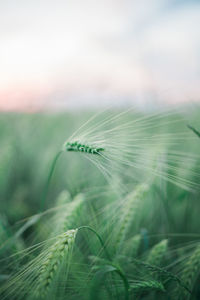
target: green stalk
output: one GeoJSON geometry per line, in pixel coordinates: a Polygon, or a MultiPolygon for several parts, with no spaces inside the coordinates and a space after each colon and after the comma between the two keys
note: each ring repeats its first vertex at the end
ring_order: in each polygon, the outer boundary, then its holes
{"type": "Polygon", "coordinates": [[[54,159],[53,160],[49,173],[46,184],[44,190],[42,198],[40,205],[40,212],[43,212],[45,207],[46,199],[47,199],[48,191],[51,179],[55,169],[56,165],[57,162],[59,158],[63,152],[63,150],[60,150],[56,155],[54,159]]]}
{"type": "Polygon", "coordinates": [[[190,125],[188,123],[187,127],[191,130],[200,138],[200,132],[190,125]]]}
{"type": "Polygon", "coordinates": [[[89,226],[84,225],[84,226],[79,227],[78,230],[83,229],[87,229],[94,233],[97,237],[99,239],[100,243],[101,244],[108,259],[111,263],[112,266],[116,268],[116,272],[121,278],[124,284],[125,292],[125,300],[129,300],[129,283],[125,275],[121,269],[116,265],[112,263],[112,260],[109,254],[103,241],[101,237],[94,229],[89,226]]]}
{"type": "Polygon", "coordinates": [[[99,240],[101,245],[102,245],[102,249],[103,248],[108,260],[111,261],[112,261],[110,256],[103,241],[101,237],[92,227],[85,225],[80,227],[79,226],[78,230],[83,229],[87,229],[91,231],[96,235],[99,240]]]}

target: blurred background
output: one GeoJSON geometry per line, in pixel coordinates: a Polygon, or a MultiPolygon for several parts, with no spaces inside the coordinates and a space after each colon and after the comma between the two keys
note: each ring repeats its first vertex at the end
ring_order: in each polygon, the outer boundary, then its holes
{"type": "Polygon", "coordinates": [[[0,109],[4,111],[28,111],[55,110],[81,108],[109,105],[128,105],[133,104],[142,107],[170,103],[194,102],[199,100],[200,84],[200,37],[199,33],[200,5],[199,0],[103,0],[99,1],[87,0],[59,1],[44,0],[27,1],[23,0],[0,1],[0,109]]]}
{"type": "MultiPolygon", "coordinates": [[[[6,213],[11,223],[37,212],[51,163],[55,155],[69,136],[95,113],[108,108],[118,107],[122,109],[133,106],[140,110],[146,122],[144,127],[147,132],[158,133],[160,125],[168,116],[155,118],[152,124],[148,123],[149,111],[154,114],[154,108],[179,105],[185,103],[194,104],[191,108],[174,115],[176,124],[169,130],[177,136],[183,134],[184,138],[179,145],[179,151],[185,148],[190,138],[195,139],[184,152],[188,153],[194,147],[193,153],[199,152],[199,140],[185,127],[188,123],[199,129],[199,119],[200,65],[200,38],[199,33],[200,1],[160,0],[137,1],[131,0],[107,0],[95,1],[91,0],[55,1],[50,0],[18,1],[0,1],[0,180],[1,211],[6,213]],[[186,138],[184,131],[191,136],[186,138]]],[[[83,159],[79,161],[76,157],[67,155],[58,166],[49,197],[49,207],[59,192],[67,188],[73,196],[98,182],[102,184],[103,177],[94,166],[94,176],[88,177],[88,162],[83,159]],[[83,162],[81,172],[76,171],[83,162]]],[[[141,122],[141,128],[138,132],[139,136],[144,136],[141,122]]],[[[142,115],[135,114],[131,116],[137,118],[142,115]]],[[[129,120],[125,118],[120,125],[129,120]]],[[[100,122],[106,117],[102,115],[100,122]]],[[[148,152],[152,145],[148,145],[148,152]]]]}

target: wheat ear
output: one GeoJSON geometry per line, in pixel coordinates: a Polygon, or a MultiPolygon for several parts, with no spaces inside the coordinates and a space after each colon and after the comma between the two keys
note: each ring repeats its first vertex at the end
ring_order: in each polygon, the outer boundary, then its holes
{"type": "Polygon", "coordinates": [[[90,145],[87,145],[79,142],[79,141],[76,141],[72,142],[65,142],[62,148],[56,155],[53,160],[52,165],[51,165],[47,180],[42,197],[40,207],[40,211],[42,211],[44,210],[47,197],[48,193],[49,186],[58,160],[63,152],[66,151],[81,152],[93,154],[98,155],[102,154],[100,153],[105,150],[104,148],[90,145]]]}
{"type": "Polygon", "coordinates": [[[37,283],[37,287],[36,296],[39,297],[45,297],[53,282],[56,275],[59,271],[59,266],[61,266],[63,261],[68,258],[74,244],[75,238],[77,233],[77,229],[73,230],[69,230],[66,232],[58,236],[57,241],[50,247],[46,256],[41,264],[41,266],[39,272],[39,277],[37,283]]]}
{"type": "Polygon", "coordinates": [[[141,235],[139,234],[137,235],[136,235],[131,238],[127,241],[126,242],[124,245],[123,249],[122,250],[122,254],[126,256],[132,257],[136,257],[138,253],[139,248],[141,243],[141,235]]]}
{"type": "Polygon", "coordinates": [[[126,237],[128,231],[135,221],[141,206],[142,199],[148,188],[149,187],[145,184],[141,184],[131,193],[127,196],[126,200],[122,209],[121,225],[119,230],[118,233],[116,244],[116,250],[120,249],[122,247],[124,240],[126,237]]]}
{"type": "Polygon", "coordinates": [[[152,281],[148,281],[138,282],[130,285],[131,292],[132,290],[134,294],[135,293],[144,293],[144,292],[156,290],[164,292],[165,290],[165,289],[162,283],[159,282],[154,280],[150,280],[152,281]]]}
{"type": "MultiPolygon", "coordinates": [[[[180,279],[181,277],[181,279],[190,291],[192,291],[195,285],[197,279],[200,273],[200,245],[198,245],[191,256],[189,258],[185,264],[180,279]]],[[[179,289],[174,293],[177,295],[176,299],[179,300],[185,299],[186,300],[190,299],[190,293],[182,288],[180,286],[179,289]]]]}
{"type": "Polygon", "coordinates": [[[104,148],[100,147],[98,147],[90,145],[84,144],[78,141],[73,141],[75,142],[67,142],[64,144],[64,148],[66,151],[81,152],[93,154],[95,154],[99,155],[100,153],[100,152],[104,151],[104,148]]]}
{"type": "Polygon", "coordinates": [[[60,232],[64,232],[75,227],[79,224],[75,224],[77,223],[78,216],[79,216],[84,203],[85,198],[83,194],[79,193],[81,194],[76,195],[74,199],[63,207],[61,212],[59,211],[57,215],[57,219],[56,221],[58,225],[58,231],[60,232]]]}
{"type": "Polygon", "coordinates": [[[168,244],[168,240],[166,239],[164,239],[153,247],[150,252],[147,258],[147,263],[151,265],[160,266],[161,266],[164,258],[167,252],[168,244]]]}

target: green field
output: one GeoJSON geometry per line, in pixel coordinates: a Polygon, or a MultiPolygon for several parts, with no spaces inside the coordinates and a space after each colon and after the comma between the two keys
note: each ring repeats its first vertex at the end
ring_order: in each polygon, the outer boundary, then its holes
{"type": "Polygon", "coordinates": [[[6,114],[0,114],[0,299],[31,299],[55,300],[59,299],[78,300],[134,299],[147,300],[161,299],[179,300],[200,300],[200,180],[200,140],[198,133],[200,126],[200,109],[196,107],[172,111],[158,112],[148,112],[109,110],[99,113],[92,111],[50,114],[6,114]],[[188,127],[188,123],[196,129],[196,133],[188,127]]]}

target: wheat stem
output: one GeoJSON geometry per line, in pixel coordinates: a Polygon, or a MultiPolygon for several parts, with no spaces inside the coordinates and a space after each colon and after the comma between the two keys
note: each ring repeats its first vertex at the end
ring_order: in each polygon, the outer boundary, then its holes
{"type": "Polygon", "coordinates": [[[121,278],[124,284],[125,290],[125,300],[128,300],[129,298],[129,283],[125,275],[121,269],[116,265],[112,263],[112,260],[109,254],[103,241],[101,237],[94,229],[89,226],[82,226],[78,228],[79,230],[82,229],[87,229],[94,233],[96,235],[100,242],[108,259],[111,263],[111,265],[115,267],[116,269],[116,271],[115,271],[121,278]]]}
{"type": "Polygon", "coordinates": [[[46,184],[44,190],[40,206],[40,212],[44,211],[46,201],[48,193],[48,191],[51,179],[56,166],[56,164],[63,151],[61,149],[56,155],[54,159],[53,160],[49,173],[46,184]]]}
{"type": "Polygon", "coordinates": [[[80,227],[79,226],[78,230],[85,229],[87,229],[94,233],[97,237],[99,239],[100,243],[101,244],[104,251],[109,261],[113,261],[112,260],[109,253],[108,252],[102,238],[101,237],[92,227],[85,225],[80,227]]]}

